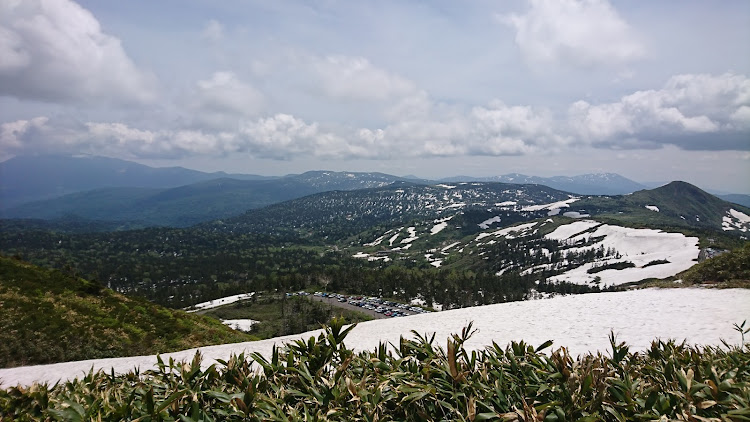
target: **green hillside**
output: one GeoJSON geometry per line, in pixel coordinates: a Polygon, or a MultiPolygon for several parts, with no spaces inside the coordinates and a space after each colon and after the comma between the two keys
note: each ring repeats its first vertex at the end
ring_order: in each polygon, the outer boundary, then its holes
{"type": "Polygon", "coordinates": [[[216,320],[161,307],[140,298],[123,296],[98,284],[61,271],[43,269],[15,259],[0,256],[0,367],[5,367],[97,358],[151,354],[180,350],[199,346],[252,340],[251,336],[228,328],[216,320]]]}
{"type": "Polygon", "coordinates": [[[655,189],[639,191],[629,195],[606,197],[592,197],[586,198],[573,204],[571,209],[580,209],[594,216],[609,218],[625,223],[663,228],[670,227],[686,227],[699,229],[722,230],[722,220],[731,208],[750,215],[750,209],[743,206],[725,201],[698,188],[686,182],[675,181],[655,189]]]}
{"type": "Polygon", "coordinates": [[[706,260],[692,267],[678,276],[687,284],[717,283],[721,283],[730,287],[750,287],[750,242],[747,242],[743,247],[714,257],[706,260]]]}

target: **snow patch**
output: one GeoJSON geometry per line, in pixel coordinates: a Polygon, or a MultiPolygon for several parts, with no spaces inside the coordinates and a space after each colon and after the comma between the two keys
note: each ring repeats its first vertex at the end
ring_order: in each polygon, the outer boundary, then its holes
{"type": "Polygon", "coordinates": [[[482,222],[478,224],[480,228],[484,229],[488,229],[492,224],[501,222],[501,218],[500,216],[496,216],[482,222]]]}
{"type": "Polygon", "coordinates": [[[750,223],[750,216],[739,211],[733,209],[729,209],[729,214],[736,219],[743,223],[750,223]]]}
{"type": "Polygon", "coordinates": [[[657,206],[651,205],[646,205],[645,208],[652,211],[656,212],[660,212],[659,208],[657,206]]]}
{"type": "MultiPolygon", "coordinates": [[[[534,301],[513,302],[445,311],[392,319],[383,319],[358,323],[344,341],[356,351],[375,350],[380,343],[399,344],[399,337],[413,338],[412,330],[421,333],[435,333],[436,343],[443,344],[453,334],[459,333],[472,320],[476,332],[464,345],[469,350],[481,350],[495,343],[503,347],[513,341],[523,340],[532,345],[539,345],[548,340],[554,340],[554,348],[565,346],[573,357],[586,352],[606,352],[610,350],[609,337],[611,330],[634,351],[646,351],[654,338],[684,340],[691,344],[722,346],[722,338],[731,342],[738,337],[732,325],[750,315],[750,289],[721,289],[680,288],[676,289],[653,289],[566,296],[534,301]]],[[[82,376],[90,370],[121,374],[140,367],[141,373],[156,368],[156,355],[102,359],[0,369],[0,388],[18,385],[28,386],[35,382],[52,384],[82,376]]],[[[216,363],[217,359],[227,360],[232,355],[257,353],[269,359],[274,347],[318,335],[323,331],[316,331],[264,340],[204,347],[200,348],[204,368],[216,363]]],[[[197,349],[161,354],[162,360],[191,361],[197,349]]]]}
{"type": "Polygon", "coordinates": [[[598,278],[601,285],[617,285],[652,278],[661,279],[672,276],[693,266],[699,253],[698,238],[685,236],[681,233],[667,233],[659,230],[647,229],[636,229],[604,224],[598,226],[593,233],[574,234],[587,225],[599,223],[587,221],[570,223],[571,228],[560,227],[546,237],[558,240],[569,239],[573,242],[602,237],[603,239],[591,245],[565,250],[569,252],[578,252],[600,248],[613,249],[621,255],[621,259],[610,259],[586,264],[550,278],[551,281],[565,281],[578,284],[591,284],[598,278]],[[609,269],[590,274],[587,271],[597,265],[608,264],[625,261],[631,262],[636,266],[619,270],[609,269]],[[669,263],[659,265],[643,266],[656,260],[665,260],[669,263]],[[566,237],[561,235],[570,234],[566,237]]]}
{"type": "Polygon", "coordinates": [[[550,233],[544,237],[554,240],[561,240],[570,238],[575,235],[592,228],[600,224],[598,222],[590,220],[583,220],[560,226],[550,233]]]}
{"type": "Polygon", "coordinates": [[[570,218],[575,218],[575,219],[579,218],[583,218],[590,217],[590,215],[588,214],[583,214],[579,212],[575,211],[569,211],[571,212],[567,212],[563,213],[563,216],[570,218]]]}
{"type": "Polygon", "coordinates": [[[528,206],[521,208],[521,211],[538,211],[546,209],[550,210],[562,208],[568,208],[570,204],[579,200],[580,199],[576,197],[565,200],[547,204],[536,205],[528,206]]]}
{"type": "Polygon", "coordinates": [[[259,322],[255,320],[249,319],[232,319],[230,320],[222,320],[222,323],[236,330],[249,331],[253,325],[259,322]]]}
{"type": "Polygon", "coordinates": [[[440,232],[446,228],[447,227],[447,223],[446,222],[442,222],[437,224],[436,224],[431,228],[430,233],[432,235],[434,235],[440,232]]]}
{"type": "Polygon", "coordinates": [[[251,293],[246,293],[229,296],[201,303],[191,306],[187,312],[195,312],[201,310],[209,309],[233,303],[242,300],[250,299],[254,296],[255,292],[249,292],[251,293]]]}

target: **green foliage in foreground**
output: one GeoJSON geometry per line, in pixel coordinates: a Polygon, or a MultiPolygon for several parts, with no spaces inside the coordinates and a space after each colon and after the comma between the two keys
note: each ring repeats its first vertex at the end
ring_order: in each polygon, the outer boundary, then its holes
{"type": "Polygon", "coordinates": [[[746,242],[744,246],[729,252],[714,257],[697,264],[684,272],[680,276],[684,283],[690,284],[711,283],[720,283],[741,284],[750,285],[750,242],[746,242]]]}
{"type": "Polygon", "coordinates": [[[243,354],[202,370],[200,354],[190,363],[158,362],[158,369],[141,374],[134,372],[123,375],[90,372],[86,377],[54,386],[15,387],[0,391],[0,418],[19,420],[77,420],[206,421],[211,420],[248,421],[273,420],[387,421],[488,420],[521,421],[614,421],[637,420],[737,421],[750,419],[750,347],[696,348],[673,342],[655,341],[647,352],[630,354],[628,347],[611,339],[612,355],[585,355],[574,360],[563,347],[548,356],[539,352],[551,342],[536,349],[522,342],[502,348],[495,344],[482,352],[467,351],[463,346],[471,334],[471,326],[449,340],[445,349],[435,344],[434,337],[416,336],[415,340],[402,339],[392,352],[383,343],[374,351],[355,353],[342,343],[349,329],[337,321],[320,336],[288,344],[283,350],[275,349],[269,361],[254,353],[249,360],[243,354]]]}
{"type": "Polygon", "coordinates": [[[0,256],[0,367],[4,367],[110,357],[140,355],[179,350],[208,345],[253,340],[252,336],[233,330],[214,319],[165,308],[136,297],[127,297],[105,288],[95,281],[88,281],[67,272],[43,269],[15,259],[0,256]]]}

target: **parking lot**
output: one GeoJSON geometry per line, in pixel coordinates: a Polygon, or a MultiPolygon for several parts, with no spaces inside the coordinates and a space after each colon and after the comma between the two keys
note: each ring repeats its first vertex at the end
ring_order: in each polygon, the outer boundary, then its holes
{"type": "Polygon", "coordinates": [[[381,319],[413,315],[419,313],[423,313],[430,312],[420,308],[405,304],[384,300],[380,298],[351,295],[350,296],[338,294],[322,292],[316,292],[312,295],[301,293],[315,300],[335,306],[354,311],[361,312],[376,318],[381,319]]]}

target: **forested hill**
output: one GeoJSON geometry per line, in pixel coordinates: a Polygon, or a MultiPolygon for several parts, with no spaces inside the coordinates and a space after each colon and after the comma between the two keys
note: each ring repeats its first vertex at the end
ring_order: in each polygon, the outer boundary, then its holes
{"type": "Polygon", "coordinates": [[[573,205],[582,212],[604,218],[611,218],[622,222],[659,228],[676,227],[688,227],[715,230],[739,234],[746,233],[750,224],[741,214],[750,215],[750,208],[723,200],[700,189],[686,182],[675,181],[663,186],[649,190],[642,190],[629,195],[605,197],[588,197],[573,205]]]}
{"type": "Polygon", "coordinates": [[[64,271],[43,269],[16,259],[0,256],[0,301],[2,308],[0,315],[0,366],[4,367],[109,357],[142,355],[181,350],[205,345],[228,343],[252,340],[250,336],[226,327],[217,320],[161,307],[143,299],[121,295],[103,287],[99,283],[86,280],[71,273],[71,269],[64,271]]]}
{"type": "Polygon", "coordinates": [[[546,215],[542,207],[533,211],[521,211],[523,207],[540,205],[572,199],[574,195],[543,186],[531,185],[516,185],[500,183],[470,183],[426,185],[401,182],[378,188],[349,191],[326,192],[274,205],[258,210],[252,210],[235,218],[209,223],[204,228],[239,233],[247,232],[322,238],[329,242],[346,238],[377,225],[402,224],[414,219],[425,220],[458,213],[463,210],[505,207],[517,208],[520,212],[518,221],[546,215]]]}

